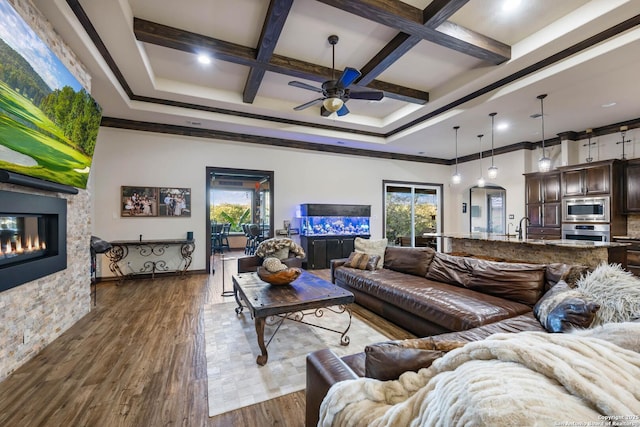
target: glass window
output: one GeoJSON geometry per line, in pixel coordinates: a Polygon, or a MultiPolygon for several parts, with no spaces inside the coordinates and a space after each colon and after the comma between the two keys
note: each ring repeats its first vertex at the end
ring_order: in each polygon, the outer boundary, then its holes
{"type": "Polygon", "coordinates": [[[433,234],[441,232],[441,199],[442,185],[386,183],[384,185],[385,197],[385,234],[391,246],[432,247],[437,250],[438,239],[433,234]]]}

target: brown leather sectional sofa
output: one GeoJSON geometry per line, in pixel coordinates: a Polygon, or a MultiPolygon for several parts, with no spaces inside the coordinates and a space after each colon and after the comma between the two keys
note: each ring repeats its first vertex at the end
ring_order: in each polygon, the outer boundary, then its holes
{"type": "Polygon", "coordinates": [[[374,272],[345,267],[345,260],[332,260],[331,272],[333,282],[353,292],[357,303],[422,338],[386,342],[369,345],[365,352],[339,358],[329,349],[313,352],[307,358],[306,425],[313,426],[317,424],[320,405],[330,386],[336,382],[366,376],[383,380],[394,379],[407,370],[418,370],[433,359],[440,356],[448,344],[479,340],[497,332],[544,331],[532,312],[533,307],[547,289],[553,286],[571,266],[564,264],[545,265],[497,262],[438,253],[429,248],[408,248],[388,247],[385,252],[384,267],[374,272]]]}

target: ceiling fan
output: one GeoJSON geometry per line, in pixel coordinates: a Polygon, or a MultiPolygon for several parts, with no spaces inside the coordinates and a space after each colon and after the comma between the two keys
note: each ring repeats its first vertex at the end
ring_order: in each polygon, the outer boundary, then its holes
{"type": "Polygon", "coordinates": [[[291,81],[287,84],[291,86],[322,93],[322,97],[313,100],[301,105],[294,107],[294,110],[299,111],[318,104],[322,103],[321,111],[321,115],[325,117],[331,115],[334,111],[339,116],[344,116],[350,112],[345,103],[350,99],[360,99],[374,101],[380,101],[384,96],[384,92],[371,90],[367,91],[354,90],[349,88],[352,83],[361,76],[360,71],[354,68],[349,67],[345,68],[339,78],[335,80],[335,46],[339,39],[337,35],[332,35],[327,38],[333,49],[332,70],[332,79],[324,82],[320,88],[315,87],[305,83],[297,81],[291,81]]]}

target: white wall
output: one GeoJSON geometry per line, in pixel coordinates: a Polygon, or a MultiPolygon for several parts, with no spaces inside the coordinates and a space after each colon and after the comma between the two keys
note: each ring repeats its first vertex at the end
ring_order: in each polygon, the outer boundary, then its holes
{"type": "MultiPolygon", "coordinates": [[[[374,238],[382,237],[382,180],[390,180],[437,184],[443,184],[443,232],[465,232],[469,230],[470,216],[469,189],[475,185],[480,174],[479,160],[459,164],[458,169],[462,176],[461,184],[453,185],[450,179],[455,167],[421,163],[343,155],[234,142],[134,131],[102,127],[99,133],[92,170],[94,182],[93,203],[93,234],[107,240],[136,240],[141,233],[145,239],[184,238],[187,231],[193,231],[197,244],[191,269],[205,269],[205,245],[207,229],[205,199],[206,167],[274,170],[274,216],[276,228],[280,228],[284,219],[291,220],[294,227],[300,225],[295,216],[297,207],[302,203],[370,204],[372,208],[371,232],[374,238]],[[187,187],[192,188],[192,216],[188,218],[120,218],[120,187],[124,186],[187,187]],[[462,213],[462,202],[468,203],[467,213],[462,213]]],[[[506,188],[507,218],[511,233],[525,213],[524,172],[536,171],[540,150],[521,150],[495,156],[494,163],[499,169],[498,178],[488,181],[487,170],[491,163],[489,158],[482,159],[482,172],[488,184],[506,188]]],[[[592,139],[599,144],[592,154],[594,161],[618,157],[622,147],[614,143],[620,139],[619,133],[592,139]]],[[[633,129],[627,133],[629,158],[638,157],[640,141],[636,140],[633,129]]],[[[570,149],[575,150],[573,157],[584,163],[586,148],[583,141],[569,142],[570,149]]],[[[561,165],[560,145],[548,148],[548,155],[554,159],[554,168],[561,165]]],[[[101,276],[111,275],[103,261],[101,276]]]]}
{"type": "MultiPolygon", "coordinates": [[[[447,213],[451,198],[449,192],[450,166],[342,155],[216,140],[134,131],[102,127],[99,133],[92,169],[94,184],[94,234],[106,240],[136,240],[141,233],[145,239],[184,238],[187,231],[193,231],[196,242],[196,249],[191,269],[205,269],[206,250],[203,243],[206,239],[206,166],[274,171],[274,218],[276,228],[280,228],[284,219],[292,220],[292,226],[299,226],[299,221],[295,218],[296,208],[303,203],[368,204],[372,206],[371,232],[374,238],[382,238],[382,180],[434,183],[444,183],[445,231],[457,231],[457,224],[450,221],[447,213]],[[120,187],[124,186],[165,186],[190,187],[192,191],[192,216],[188,218],[120,218],[120,187]]],[[[110,272],[105,268],[106,262],[102,260],[101,276],[109,276],[110,272]]]]}
{"type": "MultiPolygon", "coordinates": [[[[506,202],[507,224],[511,223],[515,224],[510,229],[511,233],[520,218],[525,215],[524,177],[523,172],[530,156],[530,151],[526,150],[517,151],[495,156],[494,164],[498,169],[498,176],[490,181],[487,176],[487,172],[492,160],[486,158],[482,159],[482,172],[487,185],[499,186],[506,189],[506,202]],[[514,219],[509,219],[512,214],[514,219]]],[[[462,177],[462,183],[455,185],[450,183],[450,178],[445,186],[449,188],[449,199],[445,204],[445,232],[464,232],[469,231],[471,206],[469,189],[477,185],[477,181],[480,176],[480,161],[476,161],[466,162],[458,165],[458,170],[462,177]],[[467,203],[467,212],[462,214],[462,203],[467,203]]],[[[455,166],[451,166],[450,174],[454,174],[455,166]]]]}

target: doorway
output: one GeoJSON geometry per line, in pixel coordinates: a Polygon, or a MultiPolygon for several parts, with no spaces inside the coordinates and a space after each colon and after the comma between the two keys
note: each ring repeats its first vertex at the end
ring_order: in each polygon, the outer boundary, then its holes
{"type": "Polygon", "coordinates": [[[506,234],[506,191],[503,187],[495,186],[476,187],[470,187],[470,204],[471,208],[470,223],[470,232],[483,232],[501,234],[506,234]]]}
{"type": "Polygon", "coordinates": [[[257,224],[264,239],[272,237],[274,223],[273,212],[274,188],[274,172],[270,171],[206,167],[206,237],[206,268],[209,272],[211,268],[211,256],[214,252],[212,234],[213,227],[222,224],[228,224],[228,240],[230,248],[243,248],[246,241],[243,224],[257,224]]]}

